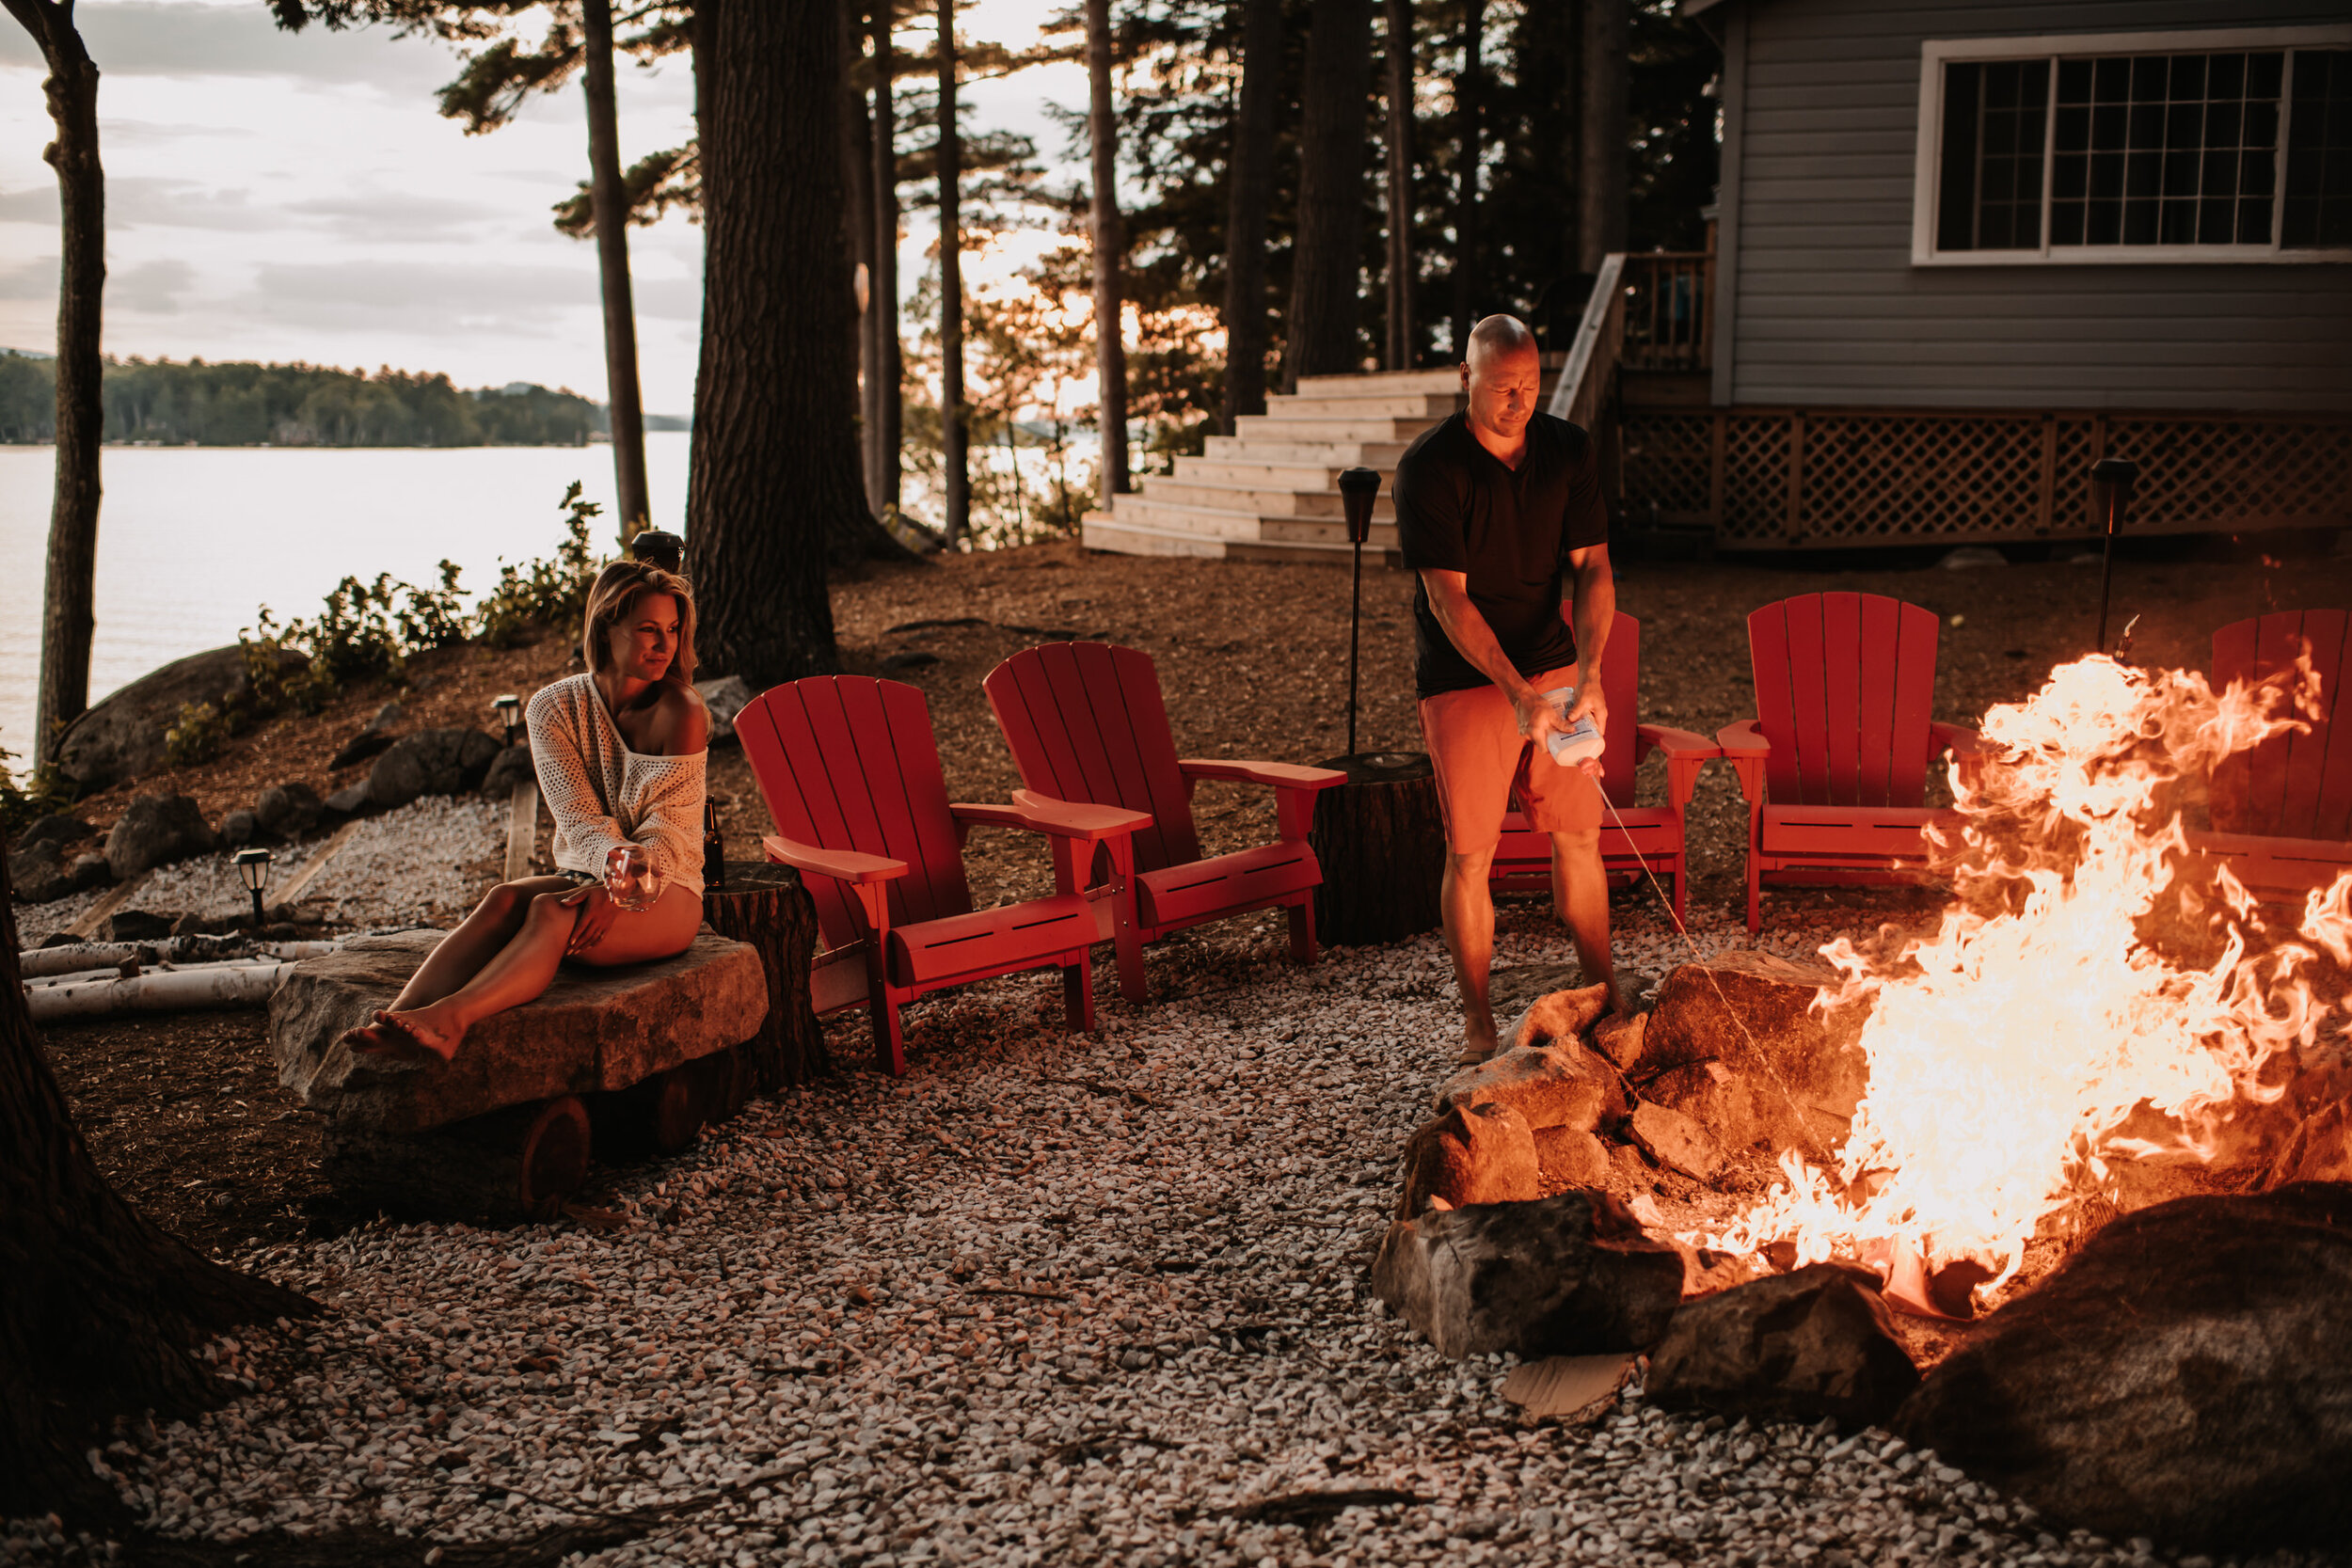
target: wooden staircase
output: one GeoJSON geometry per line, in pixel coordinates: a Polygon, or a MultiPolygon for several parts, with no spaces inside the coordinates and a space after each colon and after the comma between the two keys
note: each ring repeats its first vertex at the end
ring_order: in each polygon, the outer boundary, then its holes
{"type": "MultiPolygon", "coordinates": [[[[1137,491],[1113,497],[1111,509],[1087,515],[1082,538],[1089,548],[1136,554],[1184,555],[1265,562],[1345,560],[1349,552],[1337,478],[1344,468],[1362,465],[1379,471],[1383,487],[1375,508],[1368,548],[1391,565],[1401,564],[1390,489],[1397,461],[1413,439],[1459,407],[1459,372],[1445,369],[1301,378],[1298,392],[1270,396],[1266,415],[1241,417],[1236,436],[1208,437],[1204,455],[1178,457],[1173,474],[1147,476],[1137,491]]],[[[1545,356],[1545,395],[1549,397],[1563,356],[1545,356]]]]}

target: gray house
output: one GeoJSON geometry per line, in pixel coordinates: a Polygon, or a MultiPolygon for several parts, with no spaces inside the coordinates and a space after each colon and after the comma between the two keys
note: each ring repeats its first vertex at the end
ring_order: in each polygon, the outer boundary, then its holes
{"type": "Polygon", "coordinates": [[[1623,493],[1635,515],[1711,527],[1721,544],[1747,548],[2065,537],[2091,531],[2087,471],[2102,456],[2133,457],[2143,470],[2134,527],[2176,531],[2352,525],[2352,10],[2331,0],[1683,0],[1724,49],[1723,187],[1707,255],[1626,258],[1621,321],[1597,333],[1595,361],[1613,357],[1623,493]]]}

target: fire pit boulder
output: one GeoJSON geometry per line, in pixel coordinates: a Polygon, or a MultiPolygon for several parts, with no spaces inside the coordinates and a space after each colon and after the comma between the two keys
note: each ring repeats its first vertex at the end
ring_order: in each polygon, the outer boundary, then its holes
{"type": "Polygon", "coordinates": [[[1573,1191],[1541,1200],[1430,1212],[1391,1226],[1371,1270],[1373,1291],[1449,1358],[1508,1351],[1525,1358],[1644,1349],[1664,1335],[1683,1291],[1684,1261],[1672,1247],[1649,1238],[1621,1204],[1603,1194],[1573,1191]]]}
{"type": "Polygon", "coordinates": [[[2352,1186],[2306,1182],[2263,1196],[2184,1198],[2110,1223],[2041,1284],[1991,1316],[1967,1344],[1937,1366],[1895,1418],[1898,1434],[2060,1520],[2119,1539],[2139,1535],[2234,1553],[2278,1546],[2340,1546],[2352,1536],[2352,1186]]]}
{"type": "Polygon", "coordinates": [[[1624,1117],[1629,1110],[1626,1089],[1615,1069],[1604,1058],[1571,1036],[1536,1046],[1507,1051],[1451,1077],[1435,1094],[1434,1109],[1441,1114],[1456,1107],[1504,1105],[1516,1110],[1532,1129],[1565,1127],[1586,1132],[1624,1117]]]}
{"type": "Polygon", "coordinates": [[[1814,1010],[1817,1000],[1836,990],[1836,975],[1824,965],[1800,964],[1760,952],[1735,951],[1720,954],[1705,965],[1683,965],[1669,974],[1639,1038],[1639,1064],[1626,1069],[1642,1096],[1702,1123],[1726,1150],[1772,1156],[1794,1147],[1816,1160],[1828,1158],[1842,1142],[1867,1083],[1867,1061],[1857,1043],[1866,1010],[1852,1006],[1823,1016],[1814,1010]]]}
{"type": "Polygon", "coordinates": [[[1516,1108],[1499,1104],[1455,1106],[1416,1132],[1404,1155],[1404,1184],[1397,1218],[1409,1219],[1422,1212],[1436,1197],[1451,1208],[1525,1201],[1540,1196],[1539,1158],[1530,1127],[1516,1108]]]}
{"type": "Polygon", "coordinates": [[[1813,1422],[1828,1417],[1848,1430],[1884,1423],[1920,1383],[1919,1373],[1897,1337],[1875,1274],[1847,1265],[1816,1264],[1781,1275],[1742,1284],[1682,1306],[1652,1357],[1645,1393],[1664,1407],[1705,1409],[1734,1419],[1813,1422]]]}

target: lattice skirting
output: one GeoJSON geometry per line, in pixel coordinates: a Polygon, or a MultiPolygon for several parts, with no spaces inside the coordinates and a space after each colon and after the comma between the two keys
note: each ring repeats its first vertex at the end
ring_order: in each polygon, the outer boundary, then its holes
{"type": "Polygon", "coordinates": [[[1710,525],[1722,544],[1746,548],[1814,547],[2080,537],[2097,533],[2089,476],[2092,465],[2106,455],[2132,459],[2141,469],[2126,525],[2134,532],[2233,531],[2274,528],[2352,526],[2352,420],[2313,417],[1736,408],[1693,412],[1627,411],[1619,421],[1623,493],[1630,514],[1673,523],[1710,525]]]}

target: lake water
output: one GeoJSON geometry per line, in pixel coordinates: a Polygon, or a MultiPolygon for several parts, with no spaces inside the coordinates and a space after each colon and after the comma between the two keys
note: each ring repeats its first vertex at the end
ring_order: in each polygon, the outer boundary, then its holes
{"type": "MultiPolygon", "coordinates": [[[[428,586],[444,557],[465,568],[460,585],[480,592],[495,581],[499,563],[552,555],[563,536],[560,499],[574,479],[606,509],[595,543],[613,549],[614,487],[610,448],[350,449],[106,449],[103,454],[90,694],[94,700],[178,657],[231,642],[266,604],[280,620],[315,614],[325,594],[346,575],[371,580],[379,573],[428,586]]],[[[30,757],[54,457],[48,447],[0,447],[0,744],[22,758],[30,757]]],[[[652,433],[645,439],[653,521],[676,531],[684,515],[689,435],[652,433]]]]}

